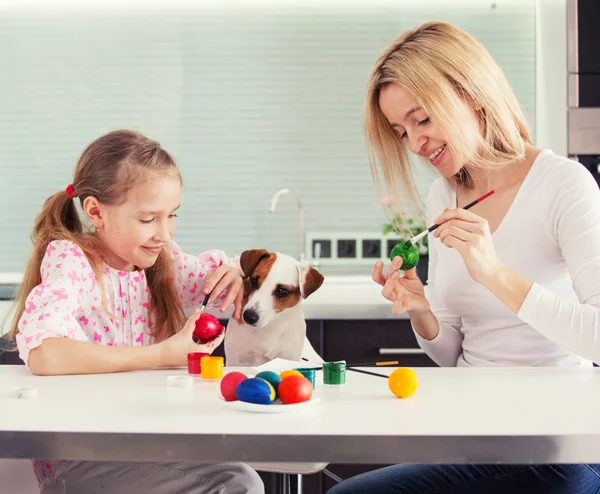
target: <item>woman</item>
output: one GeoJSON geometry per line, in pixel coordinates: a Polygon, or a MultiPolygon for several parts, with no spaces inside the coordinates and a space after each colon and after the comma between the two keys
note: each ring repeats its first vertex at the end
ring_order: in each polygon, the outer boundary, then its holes
{"type": "MultiPolygon", "coordinates": [[[[373,172],[378,186],[399,197],[417,198],[409,166],[409,152],[424,159],[442,175],[431,187],[426,204],[428,224],[441,224],[429,241],[430,259],[427,295],[413,268],[400,275],[401,259],[396,258],[384,275],[382,262],[376,264],[372,278],[383,286],[383,295],[392,302],[395,316],[407,311],[420,346],[440,366],[589,366],[600,359],[600,192],[591,174],[581,164],[533,146],[523,113],[501,70],[480,43],[456,26],[429,22],[401,35],[381,56],[370,75],[366,105],[365,130],[373,172]],[[491,190],[496,193],[468,211],[460,208],[491,190]]],[[[366,493],[529,493],[597,492],[600,486],[598,465],[476,465],[398,465],[353,478],[331,489],[331,494],[366,493]]]]}

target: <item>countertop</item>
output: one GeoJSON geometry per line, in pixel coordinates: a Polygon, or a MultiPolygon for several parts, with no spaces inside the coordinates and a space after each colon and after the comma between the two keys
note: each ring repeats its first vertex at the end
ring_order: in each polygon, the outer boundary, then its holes
{"type": "MultiPolygon", "coordinates": [[[[408,315],[393,316],[391,303],[381,296],[382,288],[366,275],[339,275],[335,276],[325,276],[323,285],[306,299],[301,302],[306,319],[311,320],[338,319],[407,319],[408,315]]],[[[10,301],[2,300],[10,297],[22,276],[17,273],[0,273],[0,318],[10,309],[10,301]]],[[[232,314],[230,310],[223,315],[217,312],[211,312],[218,317],[228,317],[232,314]]]]}

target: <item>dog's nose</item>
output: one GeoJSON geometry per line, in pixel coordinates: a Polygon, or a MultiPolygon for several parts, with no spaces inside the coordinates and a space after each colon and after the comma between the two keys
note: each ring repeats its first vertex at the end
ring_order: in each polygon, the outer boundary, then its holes
{"type": "Polygon", "coordinates": [[[256,323],[258,321],[259,317],[258,313],[253,309],[248,309],[243,312],[243,320],[248,324],[252,325],[256,323]]]}

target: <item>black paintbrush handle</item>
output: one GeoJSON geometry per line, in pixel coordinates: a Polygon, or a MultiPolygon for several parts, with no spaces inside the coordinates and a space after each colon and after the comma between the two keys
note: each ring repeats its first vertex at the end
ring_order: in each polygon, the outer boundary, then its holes
{"type": "MultiPolygon", "coordinates": [[[[203,310],[206,306],[208,302],[210,296],[212,292],[209,292],[205,297],[201,305],[201,309],[203,310]]],[[[192,338],[195,343],[199,343],[199,339],[194,336],[192,336],[192,338]]]]}
{"type": "Polygon", "coordinates": [[[346,369],[353,372],[355,372],[365,374],[373,376],[380,377],[387,379],[390,377],[387,375],[377,373],[351,367],[350,367],[346,369]]]}

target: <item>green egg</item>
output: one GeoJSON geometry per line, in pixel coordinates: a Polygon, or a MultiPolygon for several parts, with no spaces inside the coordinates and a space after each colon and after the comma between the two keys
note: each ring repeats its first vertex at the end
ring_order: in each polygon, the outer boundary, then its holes
{"type": "Polygon", "coordinates": [[[394,246],[390,254],[390,259],[393,260],[397,256],[401,257],[403,260],[401,268],[403,270],[408,270],[414,268],[418,264],[419,258],[419,254],[417,248],[413,245],[408,244],[404,243],[400,243],[394,246]]]}
{"type": "Polygon", "coordinates": [[[278,386],[282,379],[278,374],[272,371],[263,371],[259,373],[254,377],[262,379],[268,382],[273,388],[277,393],[278,386]]]}

